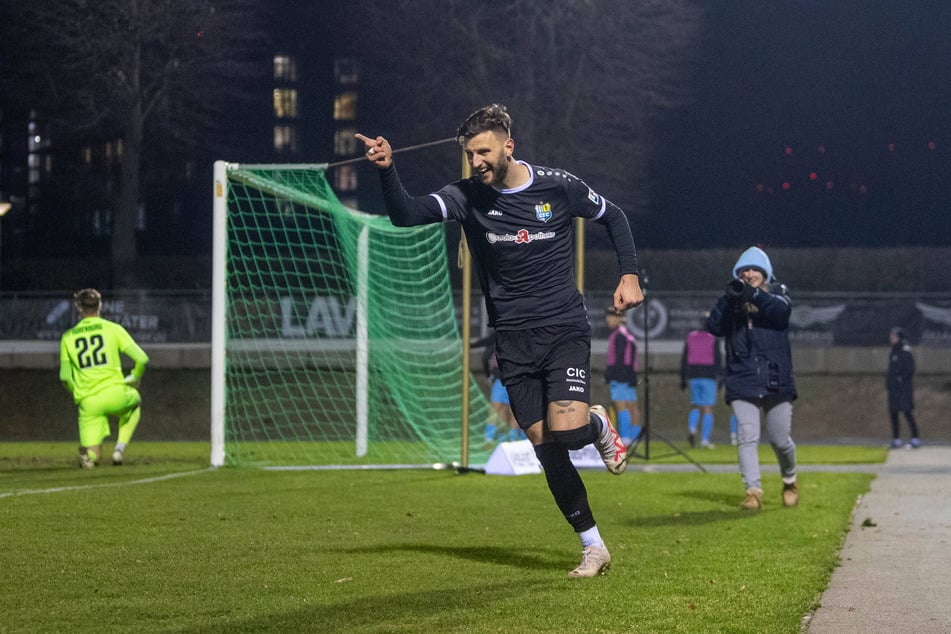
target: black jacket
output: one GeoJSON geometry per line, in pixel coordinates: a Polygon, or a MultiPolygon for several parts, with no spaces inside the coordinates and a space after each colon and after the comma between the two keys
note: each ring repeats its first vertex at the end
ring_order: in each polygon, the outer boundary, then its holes
{"type": "Polygon", "coordinates": [[[723,294],[711,312],[706,327],[713,335],[725,338],[726,361],[725,394],[727,404],[737,399],[755,401],[768,395],[778,396],[781,400],[791,401],[797,398],[793,371],[791,350],[787,332],[792,303],[781,284],[775,293],[758,288],[747,304],[723,294]]]}
{"type": "Polygon", "coordinates": [[[892,346],[889,356],[889,363],[886,378],[886,386],[888,393],[890,411],[909,411],[914,409],[913,396],[913,378],[915,370],[915,362],[909,345],[904,341],[900,341],[892,346]]]}

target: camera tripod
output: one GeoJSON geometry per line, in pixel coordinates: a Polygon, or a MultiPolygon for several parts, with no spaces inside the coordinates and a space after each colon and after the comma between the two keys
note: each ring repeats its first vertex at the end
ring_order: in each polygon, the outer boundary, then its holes
{"type": "Polygon", "coordinates": [[[668,447],[694,465],[701,471],[707,473],[706,468],[666,438],[650,429],[650,391],[649,328],[650,296],[647,290],[648,280],[646,270],[642,270],[640,276],[640,284],[645,297],[641,306],[643,310],[643,332],[644,368],[643,377],[639,384],[643,386],[643,401],[644,405],[643,418],[640,432],[627,449],[628,460],[635,457],[650,461],[650,441],[653,436],[665,443],[668,447]],[[643,446],[643,454],[637,451],[643,446]]]}

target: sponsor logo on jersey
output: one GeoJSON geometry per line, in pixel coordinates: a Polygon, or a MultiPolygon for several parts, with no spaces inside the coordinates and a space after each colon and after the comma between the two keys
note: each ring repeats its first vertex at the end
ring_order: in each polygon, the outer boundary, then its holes
{"type": "Polygon", "coordinates": [[[531,233],[526,229],[521,229],[514,234],[501,234],[490,232],[485,233],[488,244],[494,244],[500,242],[513,242],[517,244],[526,244],[538,240],[544,240],[553,239],[557,234],[552,231],[531,233]]]}
{"type": "Polygon", "coordinates": [[[551,203],[544,202],[534,207],[536,217],[539,221],[546,222],[550,220],[552,215],[551,203]]]}
{"type": "Polygon", "coordinates": [[[600,196],[595,192],[589,188],[588,197],[595,205],[600,205],[601,201],[600,196]]]}
{"type": "Polygon", "coordinates": [[[502,212],[496,209],[492,209],[486,213],[489,216],[495,216],[500,217],[504,214],[502,212]]]}
{"type": "Polygon", "coordinates": [[[584,387],[580,386],[570,385],[569,387],[569,391],[572,392],[583,392],[585,391],[584,387]]]}

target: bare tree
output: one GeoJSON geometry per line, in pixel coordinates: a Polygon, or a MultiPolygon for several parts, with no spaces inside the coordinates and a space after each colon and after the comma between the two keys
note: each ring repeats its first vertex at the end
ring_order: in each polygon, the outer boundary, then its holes
{"type": "Polygon", "coordinates": [[[684,99],[683,78],[699,35],[701,13],[694,3],[680,0],[497,0],[476,3],[459,0],[391,0],[385,3],[361,0],[347,8],[354,55],[365,61],[366,108],[405,138],[403,144],[451,135],[466,112],[491,102],[505,103],[514,117],[518,154],[527,158],[537,157],[597,181],[598,189],[633,213],[642,204],[640,180],[653,149],[652,120],[658,113],[684,99]]]}
{"type": "Polygon", "coordinates": [[[29,0],[3,10],[3,56],[16,63],[3,74],[9,83],[15,83],[18,96],[53,125],[53,134],[63,137],[86,133],[109,139],[121,139],[122,149],[116,194],[112,206],[111,251],[115,286],[135,285],[136,227],[143,159],[152,148],[144,140],[151,129],[156,143],[204,146],[229,124],[234,113],[241,112],[248,100],[247,82],[266,69],[260,3],[250,0],[29,0]]]}

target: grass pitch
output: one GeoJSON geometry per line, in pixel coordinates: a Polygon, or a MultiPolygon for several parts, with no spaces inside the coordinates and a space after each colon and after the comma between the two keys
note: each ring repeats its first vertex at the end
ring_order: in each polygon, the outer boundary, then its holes
{"type": "MultiPolygon", "coordinates": [[[[615,561],[609,575],[589,580],[570,580],[565,575],[580,559],[579,543],[555,507],[542,476],[499,477],[439,471],[267,471],[252,469],[208,469],[208,443],[140,443],[130,445],[126,466],[83,471],[75,467],[73,443],[0,443],[0,515],[5,529],[0,564],[2,587],[0,632],[106,631],[167,632],[798,632],[803,616],[815,607],[832,574],[857,496],[867,491],[872,475],[860,472],[802,472],[800,507],[781,507],[779,475],[765,474],[766,506],[759,514],[739,511],[742,488],[737,473],[633,471],[617,478],[599,470],[583,472],[594,512],[615,561]]],[[[884,460],[884,449],[802,446],[801,463],[858,463],[884,460]]],[[[710,464],[735,461],[735,449],[690,454],[710,464]]],[[[764,452],[764,466],[775,461],[764,452]]]]}

